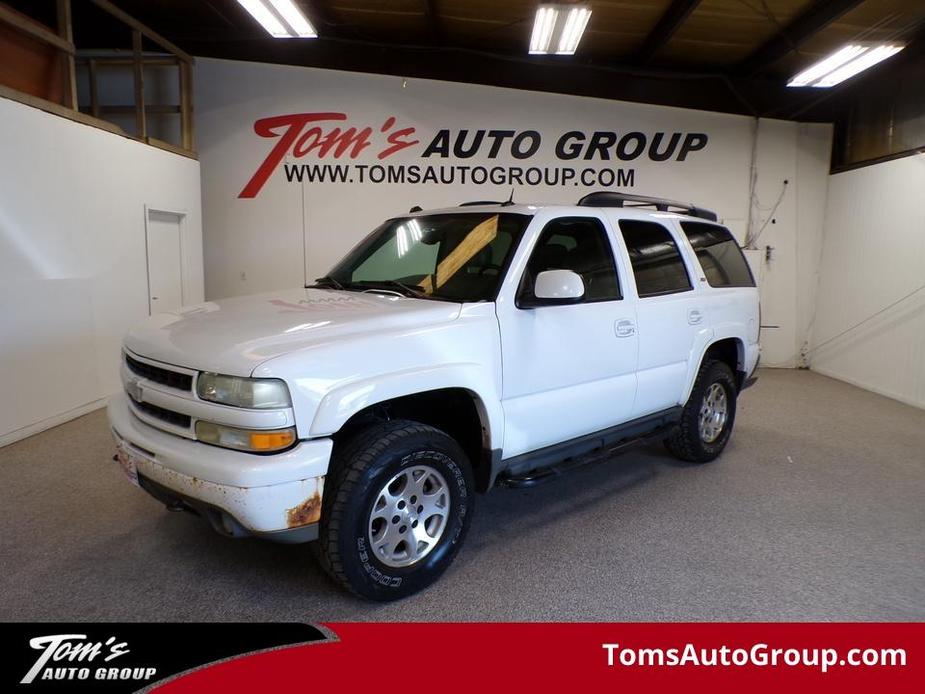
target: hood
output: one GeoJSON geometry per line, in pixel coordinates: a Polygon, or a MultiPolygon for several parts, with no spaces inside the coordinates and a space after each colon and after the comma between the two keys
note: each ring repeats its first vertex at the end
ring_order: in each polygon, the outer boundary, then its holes
{"type": "Polygon", "coordinates": [[[239,376],[249,376],[259,364],[274,357],[316,344],[329,342],[361,333],[386,333],[448,322],[457,319],[461,309],[459,304],[402,297],[368,292],[364,293],[311,288],[289,290],[209,302],[184,308],[176,312],[154,315],[131,330],[125,340],[125,347],[139,355],[178,366],[239,376]]]}

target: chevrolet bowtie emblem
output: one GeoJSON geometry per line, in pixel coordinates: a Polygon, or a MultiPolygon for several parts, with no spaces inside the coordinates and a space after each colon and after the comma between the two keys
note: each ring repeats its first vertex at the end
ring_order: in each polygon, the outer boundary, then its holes
{"type": "Polygon", "coordinates": [[[143,389],[139,381],[135,379],[126,381],[125,388],[128,395],[136,402],[142,402],[143,396],[143,389]]]}

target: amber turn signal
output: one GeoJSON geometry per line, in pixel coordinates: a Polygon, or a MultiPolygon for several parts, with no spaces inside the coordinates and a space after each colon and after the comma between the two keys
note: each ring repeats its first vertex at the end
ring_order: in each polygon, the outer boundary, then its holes
{"type": "Polygon", "coordinates": [[[263,453],[277,451],[287,448],[296,441],[295,429],[291,428],[276,430],[255,430],[224,426],[205,421],[197,421],[196,426],[196,436],[199,441],[210,444],[243,451],[263,453]]]}

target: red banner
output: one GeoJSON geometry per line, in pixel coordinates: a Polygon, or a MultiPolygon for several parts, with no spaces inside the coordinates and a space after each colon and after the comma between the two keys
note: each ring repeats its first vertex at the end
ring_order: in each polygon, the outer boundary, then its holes
{"type": "Polygon", "coordinates": [[[748,690],[749,694],[766,691],[870,691],[874,687],[891,692],[922,691],[925,684],[925,624],[792,624],[770,623],[724,624],[359,624],[327,624],[333,640],[269,651],[205,667],[158,686],[153,691],[165,694],[214,692],[334,691],[440,692],[507,691],[516,692],[617,691],[627,687],[645,687],[644,691],[748,690]]]}

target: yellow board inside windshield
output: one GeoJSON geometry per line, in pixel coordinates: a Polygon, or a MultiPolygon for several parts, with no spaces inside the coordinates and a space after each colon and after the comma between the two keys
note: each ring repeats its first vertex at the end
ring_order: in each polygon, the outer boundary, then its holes
{"type": "Polygon", "coordinates": [[[440,288],[473,257],[482,250],[496,238],[498,230],[499,215],[494,216],[482,222],[472,229],[458,246],[445,258],[438,265],[435,273],[436,283],[434,283],[434,277],[430,276],[424,279],[420,284],[427,295],[433,293],[436,284],[436,288],[440,288]]]}

